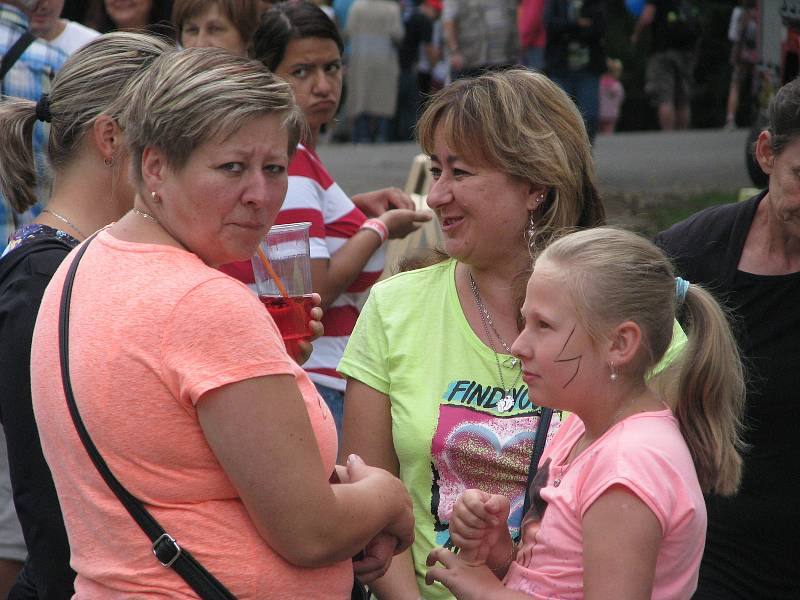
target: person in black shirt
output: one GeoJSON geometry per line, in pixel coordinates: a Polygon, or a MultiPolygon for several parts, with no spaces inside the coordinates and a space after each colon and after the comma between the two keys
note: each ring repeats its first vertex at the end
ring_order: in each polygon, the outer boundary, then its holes
{"type": "Polygon", "coordinates": [[[545,4],[544,17],[547,34],[545,53],[545,73],[571,96],[581,111],[590,140],[593,144],[599,123],[599,99],[600,77],[607,69],[604,42],[607,21],[605,1],[600,0],[550,0],[545,4]]]}
{"type": "Polygon", "coordinates": [[[420,102],[417,74],[417,67],[420,56],[420,51],[423,47],[431,55],[430,47],[432,43],[433,27],[433,22],[420,8],[421,0],[413,0],[414,7],[404,21],[405,34],[398,50],[400,69],[396,118],[396,136],[399,141],[407,141],[413,139],[413,129],[416,124],[420,102]]]}
{"type": "Polygon", "coordinates": [[[768,128],[759,135],[755,148],[755,158],[769,178],[768,188],[748,201],[709,208],[657,235],[655,242],[672,257],[682,277],[708,287],[730,306],[734,327],[749,376],[745,420],[745,440],[750,446],[745,454],[742,485],[737,495],[730,497],[707,495],[708,533],[695,600],[771,599],[786,600],[800,598],[800,564],[797,547],[800,536],[800,511],[796,505],[800,495],[800,436],[798,430],[800,407],[797,396],[800,380],[800,250],[800,78],[779,89],[770,106],[768,128]]]}
{"type": "Polygon", "coordinates": [[[699,33],[699,21],[697,8],[688,0],[648,0],[637,21],[630,41],[635,45],[644,29],[651,27],[650,56],[647,63],[645,90],[658,112],[659,123],[662,130],[685,129],[689,127],[691,114],[690,105],[693,83],[693,73],[696,60],[695,49],[699,33]]]}

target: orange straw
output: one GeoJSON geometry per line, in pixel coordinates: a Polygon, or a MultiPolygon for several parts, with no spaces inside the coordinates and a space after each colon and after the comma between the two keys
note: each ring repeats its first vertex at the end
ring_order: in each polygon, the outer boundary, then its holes
{"type": "Polygon", "coordinates": [[[273,279],[281,294],[285,299],[289,299],[289,295],[285,286],[274,270],[265,254],[260,246],[257,249],[257,253],[262,263],[269,275],[273,279]]]}

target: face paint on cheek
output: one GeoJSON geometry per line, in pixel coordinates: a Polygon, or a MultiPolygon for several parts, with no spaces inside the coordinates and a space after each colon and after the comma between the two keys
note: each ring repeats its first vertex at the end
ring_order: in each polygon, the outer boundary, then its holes
{"type": "Polygon", "coordinates": [[[576,356],[568,357],[564,356],[565,354],[566,348],[573,336],[575,331],[575,325],[565,341],[561,350],[553,362],[560,363],[575,362],[575,370],[573,374],[563,386],[562,389],[565,389],[575,378],[579,372],[582,356],[582,354],[576,356]]]}

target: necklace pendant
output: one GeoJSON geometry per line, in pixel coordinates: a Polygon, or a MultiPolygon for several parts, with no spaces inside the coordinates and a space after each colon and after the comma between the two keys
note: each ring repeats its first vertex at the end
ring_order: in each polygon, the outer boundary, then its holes
{"type": "Polygon", "coordinates": [[[518,362],[518,358],[511,356],[504,359],[503,363],[505,367],[511,368],[515,368],[518,362]]]}
{"type": "Polygon", "coordinates": [[[498,402],[497,407],[498,411],[502,413],[507,412],[513,409],[514,403],[514,399],[509,389],[502,399],[498,402]]]}

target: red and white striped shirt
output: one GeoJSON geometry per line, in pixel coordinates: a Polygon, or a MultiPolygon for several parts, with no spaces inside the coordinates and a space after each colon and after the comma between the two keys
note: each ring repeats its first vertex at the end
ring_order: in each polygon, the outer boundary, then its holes
{"type": "MultiPolygon", "coordinates": [[[[283,207],[276,219],[276,224],[310,221],[310,250],[312,259],[330,259],[359,229],[366,217],[335,182],[313,150],[300,143],[288,169],[288,189],[283,207]]],[[[314,350],[304,367],[314,382],[343,391],[345,387],[344,379],[337,373],[336,368],[358,317],[359,310],[372,284],[380,277],[384,264],[384,251],[381,247],[370,258],[362,271],[343,293],[338,296],[325,313],[323,320],[325,335],[313,342],[314,350]]],[[[255,290],[252,268],[249,262],[222,265],[221,270],[251,286],[255,290]]]]}

